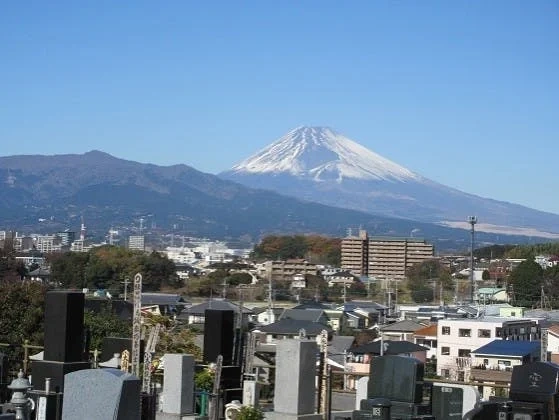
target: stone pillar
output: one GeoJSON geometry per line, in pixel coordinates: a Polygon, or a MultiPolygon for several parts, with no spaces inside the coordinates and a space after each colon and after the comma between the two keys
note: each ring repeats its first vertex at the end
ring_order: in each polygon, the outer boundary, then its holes
{"type": "Polygon", "coordinates": [[[367,376],[365,377],[361,377],[361,378],[357,380],[356,387],[356,401],[355,408],[356,410],[360,410],[360,406],[361,400],[367,399],[368,389],[369,377],[367,376]]]}
{"type": "Polygon", "coordinates": [[[300,418],[309,419],[322,419],[321,415],[315,414],[315,397],[316,389],[315,384],[316,374],[317,346],[316,341],[296,339],[279,340],[276,347],[276,369],[275,378],[274,411],[272,416],[267,413],[266,418],[296,419],[300,418]]]}
{"type": "Polygon", "coordinates": [[[174,415],[179,419],[184,415],[194,413],[194,383],[195,361],[194,356],[185,354],[164,354],[164,369],[163,400],[162,411],[167,414],[174,415]]]}
{"type": "Polygon", "coordinates": [[[252,406],[258,408],[259,406],[259,398],[260,386],[256,380],[243,380],[243,389],[242,404],[245,405],[252,406]]]}

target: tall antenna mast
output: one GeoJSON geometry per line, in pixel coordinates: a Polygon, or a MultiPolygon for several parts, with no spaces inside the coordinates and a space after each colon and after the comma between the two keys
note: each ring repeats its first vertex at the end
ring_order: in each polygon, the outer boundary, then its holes
{"type": "Polygon", "coordinates": [[[472,303],[474,302],[474,298],[476,290],[476,287],[474,279],[474,235],[475,231],[474,227],[477,222],[477,216],[469,216],[468,221],[471,226],[471,238],[470,261],[470,274],[471,294],[470,298],[472,303]]]}
{"type": "Polygon", "coordinates": [[[80,240],[81,240],[83,244],[83,242],[85,239],[86,232],[86,228],[84,222],[84,218],[82,214],[81,219],[81,223],[80,236],[80,240]]]}

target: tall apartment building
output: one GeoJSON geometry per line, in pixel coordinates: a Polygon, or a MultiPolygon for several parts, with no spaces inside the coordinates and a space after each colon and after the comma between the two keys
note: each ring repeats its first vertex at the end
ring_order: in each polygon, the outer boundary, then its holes
{"type": "Polygon", "coordinates": [[[358,236],[349,236],[342,239],[341,254],[342,268],[349,271],[358,276],[366,276],[384,279],[388,278],[398,280],[404,279],[408,269],[412,266],[425,260],[433,258],[434,254],[434,246],[421,239],[413,238],[369,237],[366,231],[361,230],[358,236]]]}
{"type": "Polygon", "coordinates": [[[342,239],[341,246],[341,265],[343,270],[347,270],[357,276],[366,276],[368,273],[368,233],[364,230],[360,230],[358,236],[348,236],[342,239]]]}

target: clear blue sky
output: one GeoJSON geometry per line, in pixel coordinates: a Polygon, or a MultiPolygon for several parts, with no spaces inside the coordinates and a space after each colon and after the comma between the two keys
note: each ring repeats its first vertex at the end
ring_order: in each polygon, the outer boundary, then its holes
{"type": "Polygon", "coordinates": [[[559,1],[545,1],[325,1],[220,1],[54,1],[3,2],[0,6],[0,155],[79,153],[98,148],[119,157],[163,165],[183,163],[214,174],[228,168],[298,125],[328,125],[380,154],[431,179],[471,193],[559,213],[559,1]]]}

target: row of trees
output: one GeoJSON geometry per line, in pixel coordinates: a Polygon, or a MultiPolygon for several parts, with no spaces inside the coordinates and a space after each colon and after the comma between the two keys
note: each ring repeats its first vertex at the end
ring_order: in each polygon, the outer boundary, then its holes
{"type": "Polygon", "coordinates": [[[539,307],[537,306],[559,308],[559,266],[550,267],[544,270],[541,266],[532,260],[526,260],[518,265],[511,273],[509,280],[512,287],[512,291],[515,304],[528,307],[539,307]]]}
{"type": "Polygon", "coordinates": [[[135,274],[139,272],[143,274],[143,290],[148,291],[158,291],[163,286],[179,287],[181,284],[176,274],[176,268],[174,263],[166,257],[156,252],[149,254],[120,247],[110,246],[103,246],[92,250],[86,253],[79,253],[73,252],[49,254],[47,258],[51,266],[51,281],[65,288],[95,288],[119,291],[122,287],[121,283],[127,278],[132,279],[135,274]]]}
{"type": "Polygon", "coordinates": [[[259,244],[255,246],[252,255],[253,258],[259,260],[271,259],[276,260],[283,260],[297,258],[304,258],[313,263],[321,263],[335,266],[339,266],[341,259],[341,240],[338,238],[333,238],[316,235],[306,235],[280,236],[272,235],[264,238],[259,244]]]}
{"type": "Polygon", "coordinates": [[[533,259],[538,255],[559,255],[559,242],[551,242],[547,243],[528,245],[493,245],[477,249],[473,252],[476,258],[493,259],[511,258],[518,259],[533,259]]]}

